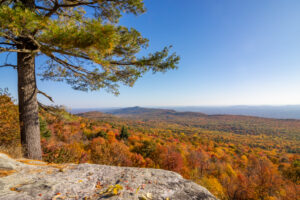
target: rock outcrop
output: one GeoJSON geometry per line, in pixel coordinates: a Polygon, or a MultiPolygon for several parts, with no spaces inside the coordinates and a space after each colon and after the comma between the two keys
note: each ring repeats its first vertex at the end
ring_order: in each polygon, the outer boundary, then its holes
{"type": "Polygon", "coordinates": [[[142,168],[119,167],[91,164],[64,164],[62,165],[50,164],[39,161],[27,160],[14,160],[5,155],[0,153],[0,200],[13,200],[18,199],[27,200],[48,199],[52,200],[67,199],[101,199],[124,200],[190,200],[216,200],[216,198],[206,189],[191,181],[183,179],[179,174],[165,170],[142,168]]]}

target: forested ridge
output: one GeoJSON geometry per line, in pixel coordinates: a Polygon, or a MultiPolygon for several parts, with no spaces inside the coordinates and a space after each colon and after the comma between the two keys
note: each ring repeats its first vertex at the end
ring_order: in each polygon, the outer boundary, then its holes
{"type": "MultiPolygon", "coordinates": [[[[300,167],[299,142],[299,120],[277,120],[260,118],[236,116],[204,116],[187,117],[187,115],[176,115],[172,114],[167,117],[159,114],[154,118],[136,118],[132,116],[123,117],[100,113],[85,113],[85,117],[73,115],[60,108],[39,109],[42,148],[44,161],[56,163],[82,163],[86,162],[109,165],[156,168],[160,168],[177,172],[184,177],[192,180],[204,186],[220,199],[237,200],[249,199],[274,200],[281,199],[292,200],[299,199],[300,167]]],[[[12,99],[7,93],[3,93],[0,97],[0,151],[5,152],[14,157],[20,156],[20,149],[18,121],[18,110],[12,99]]]]}

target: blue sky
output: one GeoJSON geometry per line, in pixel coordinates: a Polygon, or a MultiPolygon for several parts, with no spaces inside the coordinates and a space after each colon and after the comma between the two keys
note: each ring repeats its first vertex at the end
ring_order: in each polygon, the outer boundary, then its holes
{"type": "MultiPolygon", "coordinates": [[[[146,52],[161,50],[164,46],[173,45],[173,50],[181,56],[179,69],[162,74],[153,75],[149,73],[137,81],[133,88],[121,86],[119,96],[115,96],[102,90],[97,92],[87,92],[74,91],[67,85],[63,83],[47,82],[38,81],[38,87],[53,97],[56,104],[74,108],[112,107],[129,106],[180,106],[225,105],[281,105],[300,104],[300,0],[294,0],[194,0],[144,0],[148,11],[139,17],[129,16],[122,18],[120,23],[137,29],[146,37],[150,39],[150,47],[146,52]]],[[[17,82],[16,73],[9,69],[0,69],[0,88],[8,87],[13,96],[17,97],[17,82]]],[[[5,55],[1,54],[0,61],[3,61],[5,55]]],[[[47,103],[46,99],[40,97],[42,102],[47,103]]],[[[13,54],[10,59],[15,60],[13,54]]],[[[37,64],[42,63],[37,59],[37,64]]]]}

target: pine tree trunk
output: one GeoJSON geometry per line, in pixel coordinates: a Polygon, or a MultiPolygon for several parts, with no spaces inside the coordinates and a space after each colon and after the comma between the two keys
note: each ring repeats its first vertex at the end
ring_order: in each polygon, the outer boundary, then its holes
{"type": "MultiPolygon", "coordinates": [[[[35,69],[35,54],[31,53],[23,53],[19,52],[17,56],[18,83],[19,116],[22,148],[23,156],[26,158],[42,160],[42,153],[40,139],[40,131],[38,111],[37,92],[36,80],[35,69]]],[[[17,39],[18,43],[17,48],[20,49],[35,50],[38,48],[30,38],[25,36],[26,34],[25,30],[25,34],[17,39]]],[[[21,0],[22,5],[29,9],[34,9],[35,5],[35,0],[21,0]]]]}
{"type": "Polygon", "coordinates": [[[35,55],[30,53],[18,53],[17,59],[18,77],[19,114],[21,136],[21,140],[23,155],[26,158],[42,160],[42,154],[40,140],[40,131],[38,113],[37,90],[36,82],[35,67],[35,55]]]}

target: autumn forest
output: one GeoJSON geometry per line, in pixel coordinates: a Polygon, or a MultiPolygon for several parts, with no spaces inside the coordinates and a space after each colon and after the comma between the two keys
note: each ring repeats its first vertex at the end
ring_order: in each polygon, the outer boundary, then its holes
{"type": "MultiPolygon", "coordinates": [[[[92,112],[75,115],[69,113],[59,106],[55,108],[40,109],[39,114],[43,155],[43,160],[52,163],[93,163],[109,165],[139,167],[157,168],[169,170],[179,173],[184,177],[203,185],[217,197],[224,200],[244,200],[248,199],[275,200],[292,200],[299,199],[300,169],[299,130],[300,120],[277,120],[253,117],[233,116],[209,116],[199,113],[178,113],[168,110],[147,110],[147,112],[133,113],[122,113],[108,114],[97,112],[92,112]]],[[[18,120],[18,109],[10,95],[3,91],[0,97],[0,151],[5,152],[13,157],[21,157],[21,152],[18,120]]]]}

